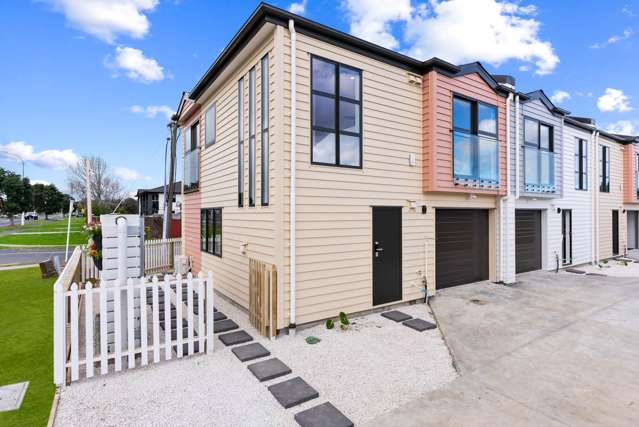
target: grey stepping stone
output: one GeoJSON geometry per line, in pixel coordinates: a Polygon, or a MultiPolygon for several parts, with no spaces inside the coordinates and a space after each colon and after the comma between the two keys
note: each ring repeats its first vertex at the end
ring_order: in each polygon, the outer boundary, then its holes
{"type": "Polygon", "coordinates": [[[300,377],[296,377],[283,382],[269,386],[268,389],[278,402],[285,408],[289,408],[319,397],[319,393],[314,389],[300,377]]]}
{"type": "Polygon", "coordinates": [[[225,345],[228,346],[239,344],[247,342],[254,340],[248,333],[243,330],[239,331],[233,332],[220,335],[219,336],[220,341],[225,345]]]}
{"type": "Polygon", "coordinates": [[[262,382],[292,373],[291,369],[277,358],[271,359],[251,364],[247,367],[260,382],[262,382]]]}
{"type": "Polygon", "coordinates": [[[297,413],[294,417],[297,423],[302,427],[353,427],[353,422],[344,415],[329,402],[327,402],[311,408],[297,413]]]}
{"type": "Polygon", "coordinates": [[[271,354],[268,350],[259,343],[253,343],[233,348],[232,351],[235,355],[240,361],[244,362],[268,356],[271,354]]]}
{"type": "Polygon", "coordinates": [[[21,405],[27,389],[29,385],[29,382],[21,382],[0,387],[0,412],[14,410],[19,409],[21,405]]]}
{"type": "Polygon", "coordinates": [[[411,319],[413,317],[402,312],[395,310],[391,310],[393,311],[389,311],[381,313],[381,316],[394,321],[397,322],[402,322],[411,319]]]}
{"type": "Polygon", "coordinates": [[[218,312],[214,312],[214,321],[224,320],[227,319],[227,316],[221,312],[217,311],[218,312]]]}
{"type": "Polygon", "coordinates": [[[566,268],[566,272],[577,274],[584,274],[587,273],[583,270],[578,269],[574,268],[566,268]]]}
{"type": "Polygon", "coordinates": [[[404,325],[419,332],[424,332],[422,331],[428,330],[435,329],[436,325],[432,323],[426,321],[422,319],[415,318],[407,321],[403,322],[403,326],[404,325]]]}
{"type": "Polygon", "coordinates": [[[229,319],[224,319],[226,320],[222,320],[215,322],[214,323],[214,333],[218,333],[225,332],[236,329],[240,328],[239,327],[235,322],[229,319]]]}

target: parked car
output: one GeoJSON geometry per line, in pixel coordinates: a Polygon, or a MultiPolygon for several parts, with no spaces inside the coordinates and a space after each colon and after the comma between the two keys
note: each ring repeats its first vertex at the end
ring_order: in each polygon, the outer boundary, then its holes
{"type": "Polygon", "coordinates": [[[38,213],[34,211],[30,212],[25,213],[25,219],[28,220],[38,220],[38,213]]]}

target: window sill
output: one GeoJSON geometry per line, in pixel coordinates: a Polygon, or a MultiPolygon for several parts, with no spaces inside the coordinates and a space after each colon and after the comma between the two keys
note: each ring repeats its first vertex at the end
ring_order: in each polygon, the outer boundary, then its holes
{"type": "Polygon", "coordinates": [[[524,191],[528,193],[552,194],[554,194],[558,191],[555,185],[545,185],[529,184],[525,184],[524,187],[524,191]]]}
{"type": "Polygon", "coordinates": [[[189,188],[184,188],[184,194],[194,193],[199,191],[199,185],[189,188]]]}
{"type": "Polygon", "coordinates": [[[499,190],[500,186],[499,181],[487,180],[471,178],[454,177],[454,186],[462,186],[472,188],[488,190],[499,190]]]}

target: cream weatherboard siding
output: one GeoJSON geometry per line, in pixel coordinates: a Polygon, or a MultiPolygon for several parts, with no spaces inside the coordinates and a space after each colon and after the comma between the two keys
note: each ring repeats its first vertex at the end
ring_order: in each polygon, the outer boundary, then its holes
{"type": "Polygon", "coordinates": [[[202,271],[214,271],[216,275],[216,289],[242,306],[248,309],[248,261],[252,258],[275,264],[278,247],[276,236],[275,212],[281,204],[278,186],[274,185],[276,157],[275,131],[277,119],[274,113],[275,71],[274,39],[272,34],[258,46],[242,52],[231,66],[233,70],[225,80],[217,83],[217,89],[211,94],[201,98],[202,107],[200,116],[201,134],[201,162],[200,185],[201,208],[222,208],[222,228],[223,232],[222,257],[201,252],[202,271]],[[270,129],[270,205],[261,207],[260,193],[261,183],[260,175],[261,160],[261,58],[269,53],[270,129]],[[255,206],[249,207],[248,199],[249,113],[249,71],[253,66],[256,70],[256,173],[255,206]],[[238,80],[244,76],[244,207],[238,207],[238,80]],[[206,111],[214,101],[216,105],[216,143],[205,148],[204,139],[207,124],[204,119],[206,111]],[[246,248],[245,254],[240,250],[246,248]]]}
{"type": "MultiPolygon", "coordinates": [[[[297,68],[297,127],[296,131],[297,189],[297,277],[296,320],[298,324],[337,315],[339,311],[356,312],[372,308],[372,206],[402,206],[402,254],[403,300],[413,300],[422,297],[421,286],[426,257],[425,242],[433,240],[434,211],[423,216],[420,208],[422,203],[421,154],[421,87],[409,83],[406,71],[298,33],[296,54],[297,68]],[[356,169],[314,165],[310,164],[310,57],[312,53],[362,70],[363,128],[363,169],[356,169]],[[416,156],[416,165],[410,166],[408,160],[410,154],[416,156]],[[416,201],[417,209],[409,209],[409,201],[416,201]]],[[[285,113],[284,164],[285,199],[288,201],[290,176],[290,33],[284,32],[284,109],[285,113]]],[[[286,244],[283,281],[288,287],[290,258],[286,244]]],[[[287,202],[284,216],[285,240],[289,239],[289,210],[287,202]]],[[[429,284],[434,282],[433,265],[431,260],[428,276],[429,284]]],[[[285,307],[289,307],[289,293],[287,289],[285,307]]]]}
{"type": "Polygon", "coordinates": [[[594,186],[598,184],[593,169],[593,132],[567,124],[564,126],[563,151],[563,161],[565,173],[563,179],[563,192],[564,196],[557,204],[560,208],[572,210],[572,245],[573,265],[588,263],[593,260],[592,252],[593,236],[593,216],[594,186]],[[584,139],[587,143],[588,168],[587,189],[583,190],[576,189],[575,166],[575,152],[578,139],[584,139]]]}
{"type": "MultiPolygon", "coordinates": [[[[626,231],[627,223],[626,215],[623,212],[623,152],[624,146],[600,134],[599,141],[599,146],[604,145],[610,147],[610,192],[598,192],[599,219],[598,222],[599,227],[598,234],[599,249],[598,251],[599,259],[605,259],[613,256],[612,247],[612,210],[619,210],[619,254],[625,253],[627,235],[626,231]]],[[[601,167],[600,160],[600,150],[598,154],[596,186],[599,186],[599,172],[601,167]]]]}

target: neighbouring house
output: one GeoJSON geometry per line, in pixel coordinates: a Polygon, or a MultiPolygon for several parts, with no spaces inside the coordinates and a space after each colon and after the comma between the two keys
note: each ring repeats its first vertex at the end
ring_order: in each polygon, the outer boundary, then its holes
{"type": "MultiPolygon", "coordinates": [[[[149,189],[137,189],[137,196],[140,216],[163,215],[165,204],[164,196],[165,186],[161,186],[149,189]]],[[[180,181],[174,183],[174,195],[172,203],[172,214],[179,214],[181,209],[182,185],[180,181]]]]}
{"type": "Polygon", "coordinates": [[[624,149],[623,155],[624,159],[623,172],[624,170],[624,208],[627,218],[627,249],[639,249],[639,142],[629,140],[624,149]]]}
{"type": "MultiPolygon", "coordinates": [[[[513,77],[490,75],[479,62],[456,66],[436,58],[419,61],[271,6],[262,3],[191,91],[183,93],[177,110],[183,145],[183,253],[191,258],[193,271],[210,270],[216,273],[216,290],[247,309],[251,303],[249,280],[251,259],[269,264],[277,270],[275,323],[278,330],[331,317],[342,311],[352,313],[433,295],[437,289],[483,280],[513,283],[517,272],[581,263],[612,256],[612,212],[625,206],[621,191],[622,155],[634,139],[608,134],[554,106],[542,91],[518,93],[513,77]],[[610,203],[595,193],[595,148],[602,144],[609,147],[612,167],[610,203]],[[600,251],[593,244],[594,223],[608,236],[600,251]]],[[[625,249],[625,237],[619,238],[618,251],[625,249]]]]}

